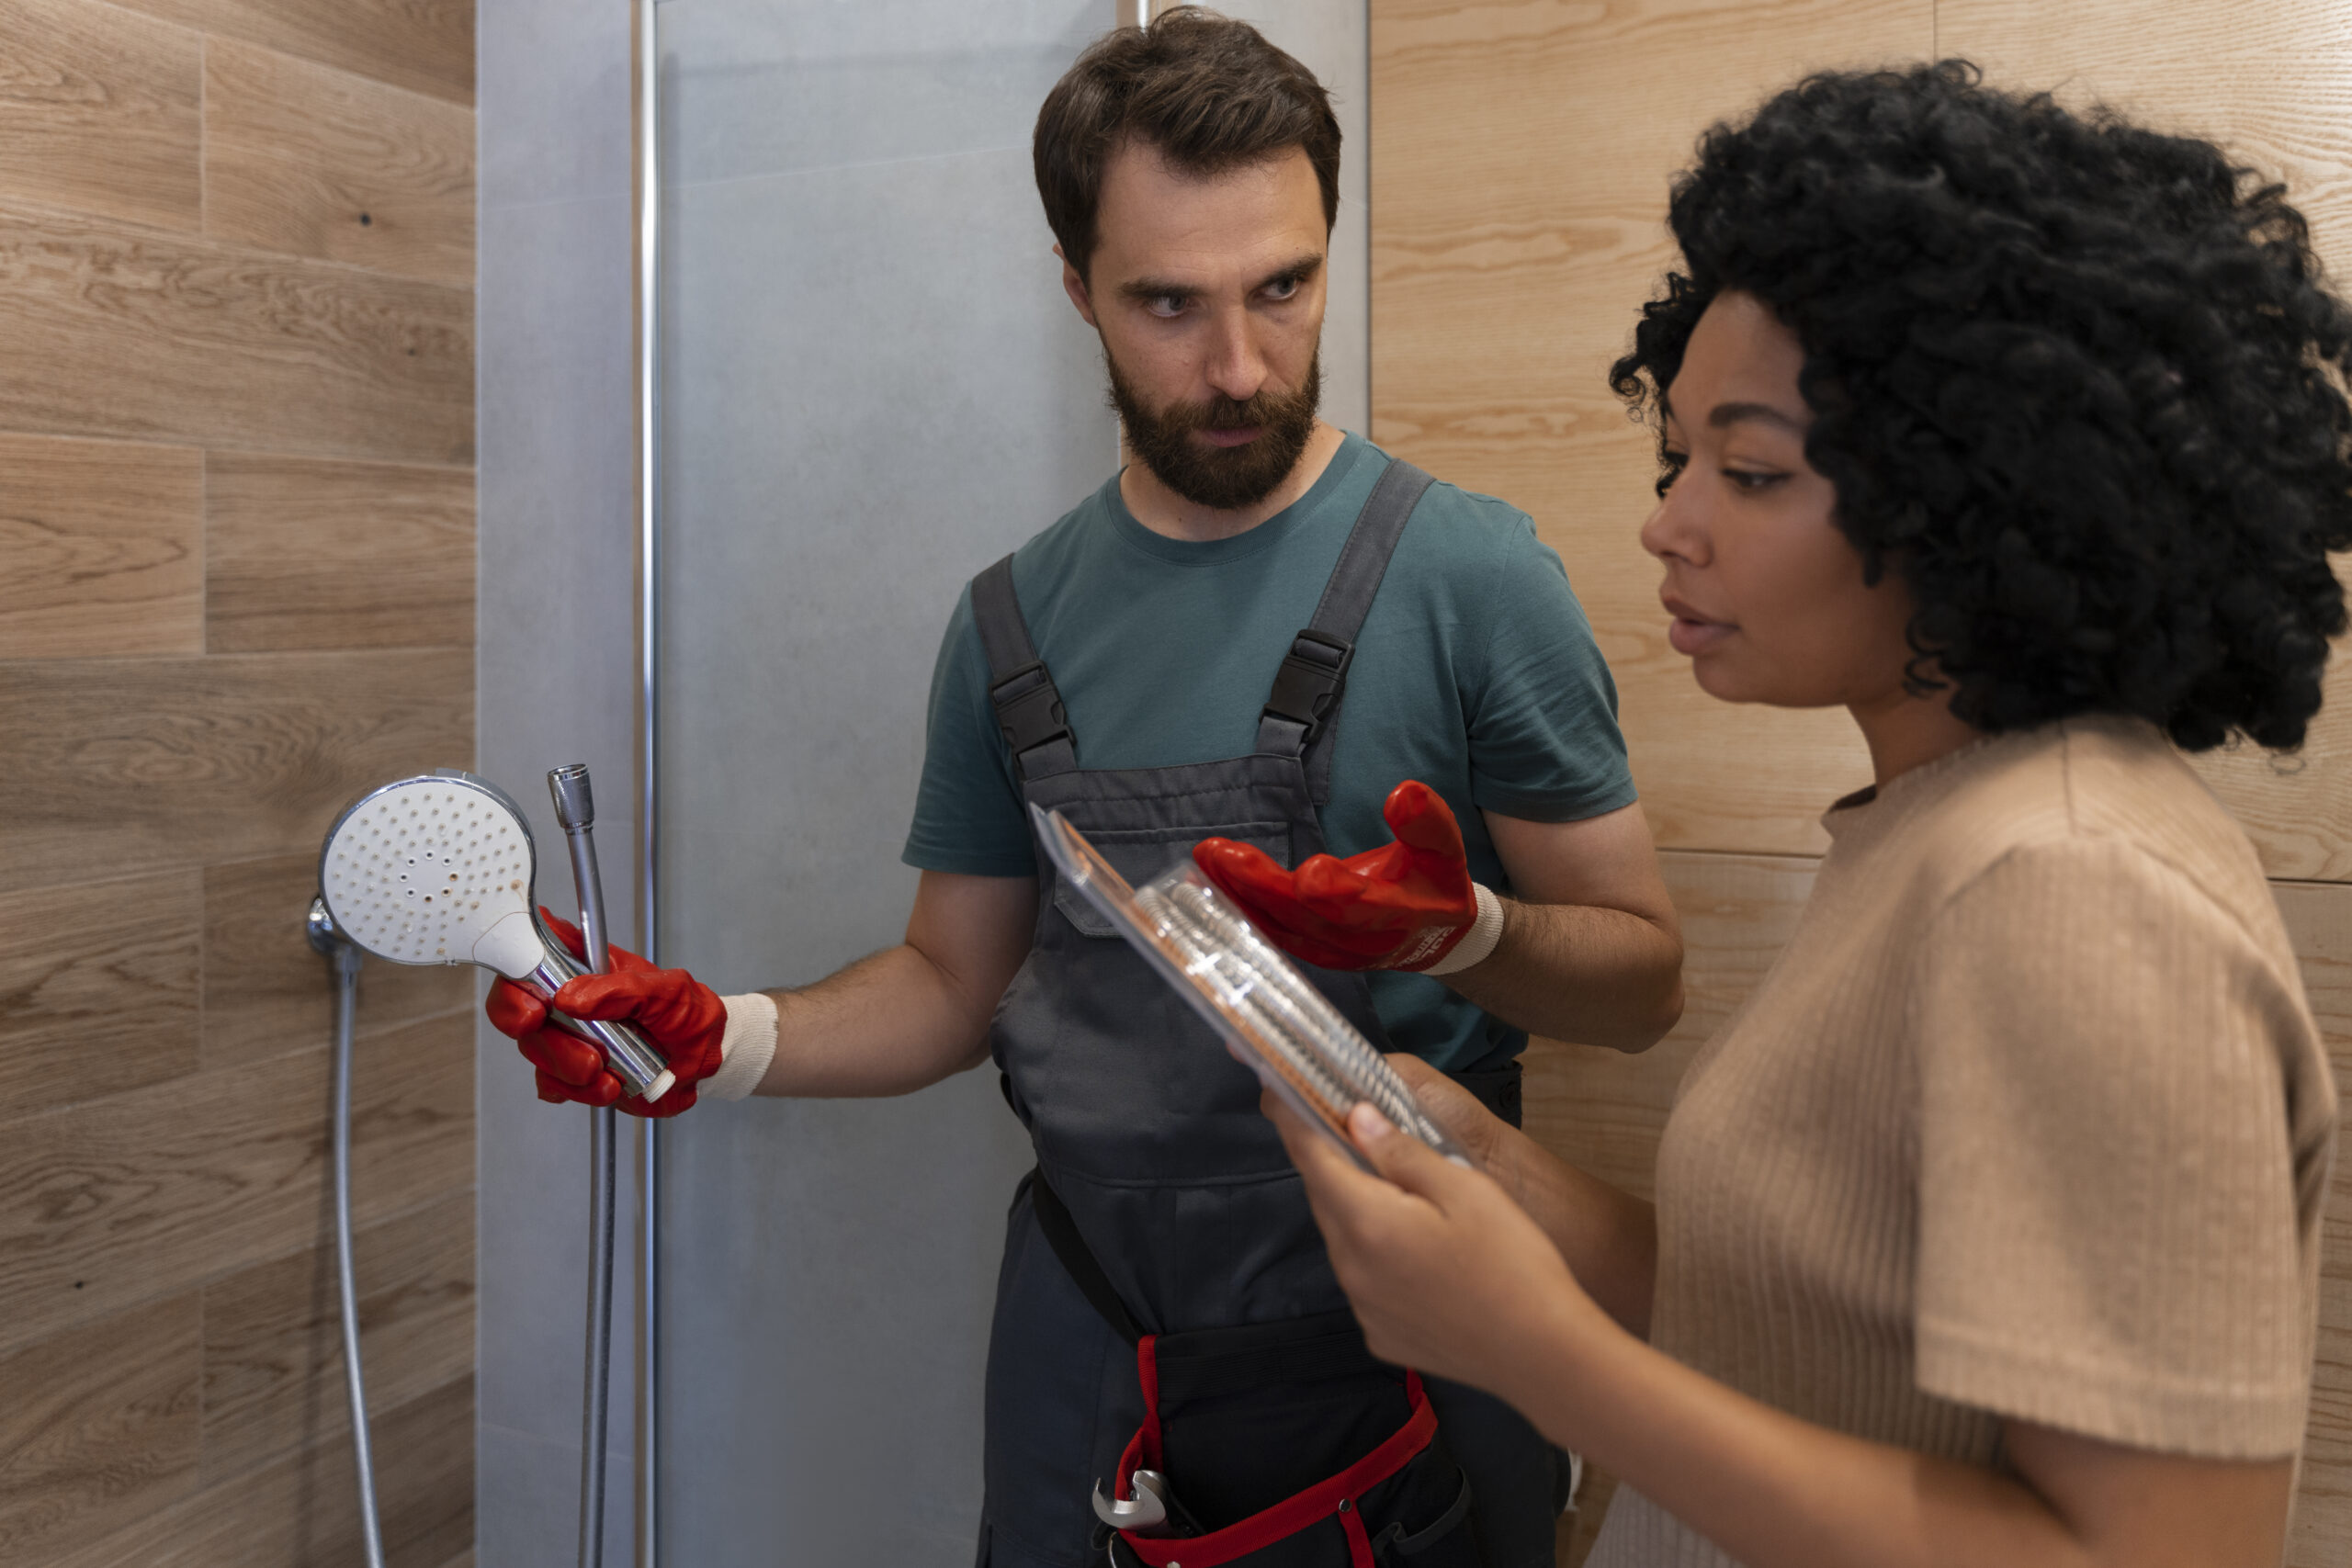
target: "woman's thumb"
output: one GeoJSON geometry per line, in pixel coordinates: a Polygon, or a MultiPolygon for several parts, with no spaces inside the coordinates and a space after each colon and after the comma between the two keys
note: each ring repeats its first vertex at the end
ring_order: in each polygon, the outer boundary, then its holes
{"type": "Polygon", "coordinates": [[[1429,1196],[1449,1168],[1447,1160],[1418,1139],[1401,1133],[1370,1102],[1360,1102],[1350,1111],[1347,1126],[1352,1142],[1379,1176],[1407,1191],[1429,1196]]]}

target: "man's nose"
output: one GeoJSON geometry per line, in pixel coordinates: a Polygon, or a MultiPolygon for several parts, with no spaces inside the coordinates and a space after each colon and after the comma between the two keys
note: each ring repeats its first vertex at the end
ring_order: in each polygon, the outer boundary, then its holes
{"type": "Polygon", "coordinates": [[[1267,361],[1255,340],[1247,312],[1238,311],[1221,315],[1216,321],[1204,376],[1212,390],[1235,401],[1246,401],[1262,389],[1267,378],[1267,361]]]}

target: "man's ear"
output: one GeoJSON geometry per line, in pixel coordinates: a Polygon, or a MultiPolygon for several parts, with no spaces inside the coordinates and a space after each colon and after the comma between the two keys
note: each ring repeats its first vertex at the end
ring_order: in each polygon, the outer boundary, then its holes
{"type": "Polygon", "coordinates": [[[1069,262],[1061,246],[1057,243],[1052,253],[1062,261],[1062,281],[1065,291],[1078,312],[1089,327],[1100,330],[1091,302],[1091,297],[1086,279],[1069,262]]]}

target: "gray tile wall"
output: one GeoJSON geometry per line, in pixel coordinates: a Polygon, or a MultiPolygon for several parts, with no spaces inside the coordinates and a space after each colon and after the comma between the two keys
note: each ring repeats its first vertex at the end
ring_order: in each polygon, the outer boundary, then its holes
{"type": "MultiPolygon", "coordinates": [[[[1093,340],[1064,302],[1028,172],[1027,132],[1045,88],[1112,16],[1111,0],[663,0],[668,175],[662,954],[728,989],[807,981],[899,936],[914,878],[896,859],[921,760],[922,707],[940,627],[961,581],[1099,484],[1116,458],[1093,340]]],[[[666,1133],[663,1562],[677,1565],[968,1562],[978,1505],[979,1371],[1005,1202],[1027,1152],[988,1074],[973,1074],[900,1101],[701,1107],[666,1133]]],[[[597,772],[616,929],[628,930],[632,696],[628,9],[625,0],[482,0],[479,17],[481,118],[481,749],[482,767],[536,806],[547,766],[586,759],[597,772]]],[[[538,1105],[508,1042],[482,1039],[481,1534],[483,1561],[512,1568],[570,1561],[576,1479],[586,1147],[582,1116],[538,1105]]],[[[1360,430],[1367,409],[1362,159],[1351,157],[1325,348],[1329,412],[1360,430]]],[[[1236,6],[1325,75],[1363,147],[1363,0],[1236,6]]],[[[627,1539],[629,1378],[616,1371],[613,1540],[627,1539]]],[[[541,878],[551,903],[570,897],[560,863],[541,878]]]]}

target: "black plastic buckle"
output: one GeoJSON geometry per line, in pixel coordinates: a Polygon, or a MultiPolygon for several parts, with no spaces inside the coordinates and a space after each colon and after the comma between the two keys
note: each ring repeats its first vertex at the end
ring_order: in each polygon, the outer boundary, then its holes
{"type": "Polygon", "coordinates": [[[990,687],[990,698],[1001,728],[1015,760],[1032,750],[1058,739],[1073,739],[1067,725],[1066,709],[1043,662],[1034,660],[990,687]]]}
{"type": "Polygon", "coordinates": [[[1310,741],[1338,701],[1352,660],[1352,644],[1329,639],[1310,631],[1300,632],[1280,667],[1264,714],[1302,725],[1310,741]]]}

